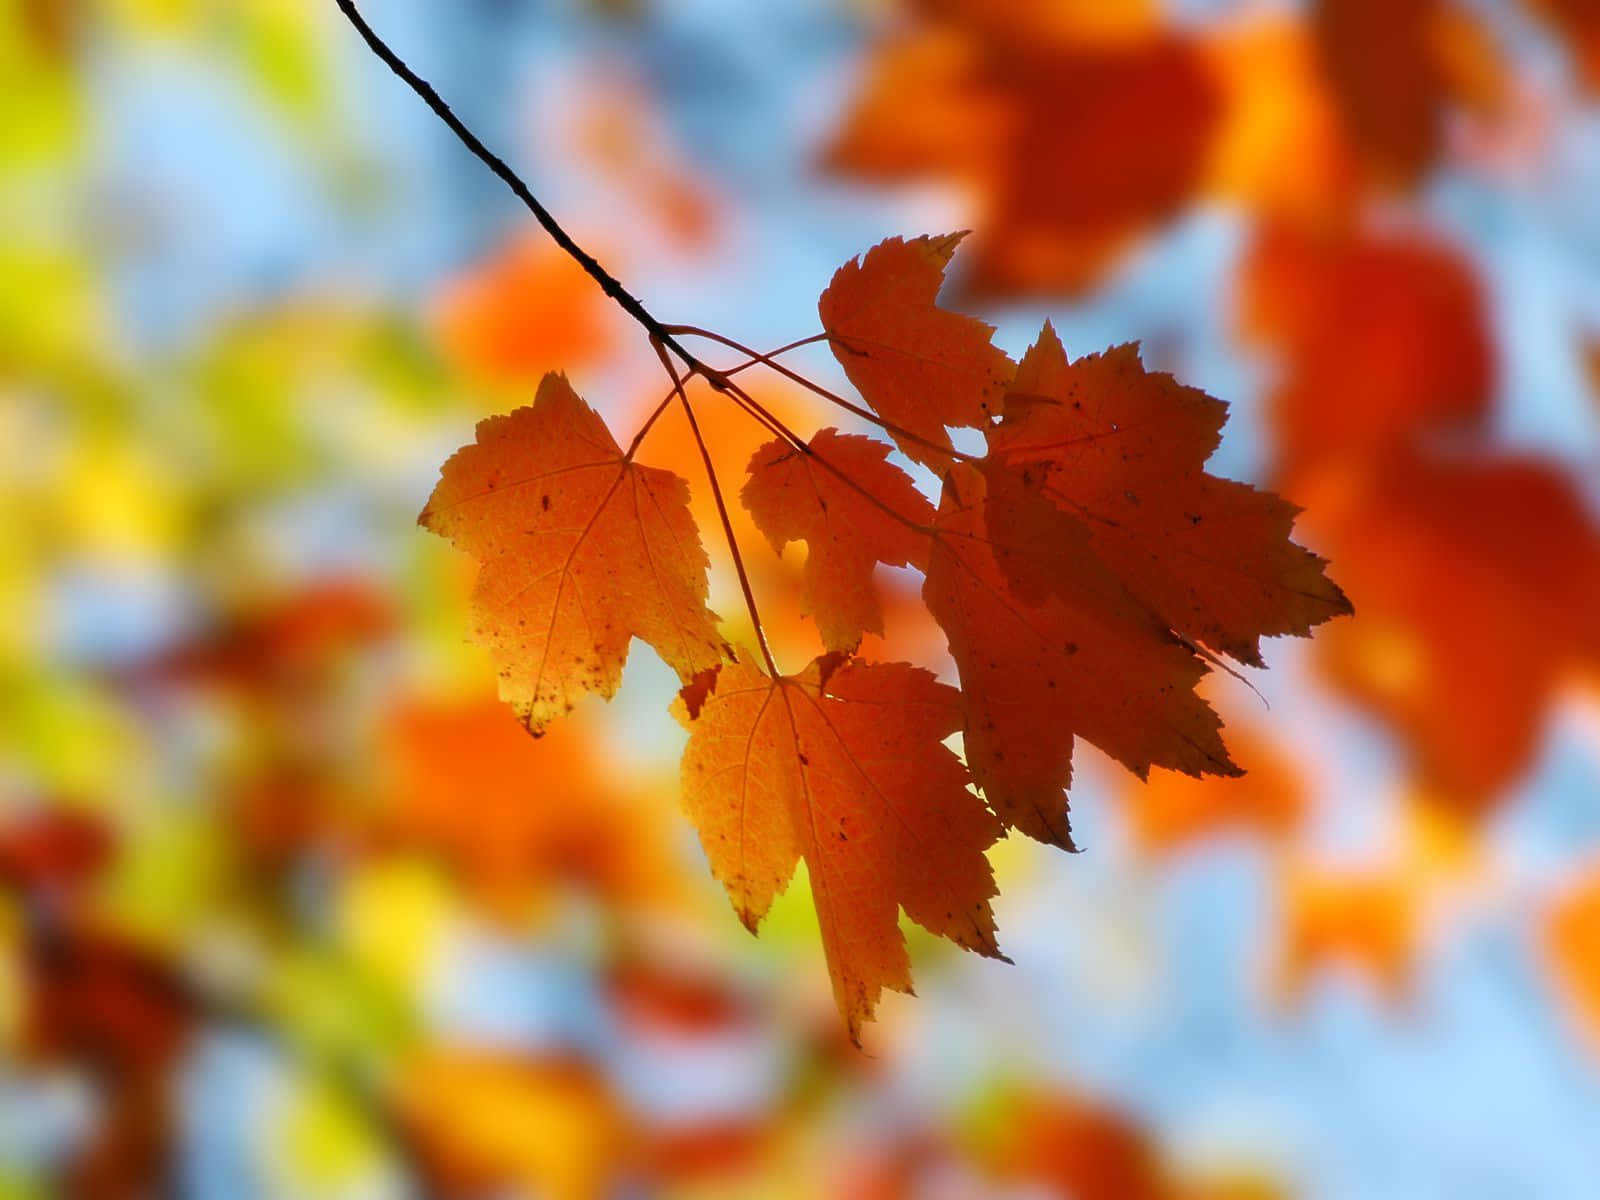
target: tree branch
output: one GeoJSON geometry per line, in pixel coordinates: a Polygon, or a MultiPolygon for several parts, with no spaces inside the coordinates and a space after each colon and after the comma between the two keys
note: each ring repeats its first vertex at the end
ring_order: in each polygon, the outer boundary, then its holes
{"type": "Polygon", "coordinates": [[[419,76],[369,25],[352,0],[334,0],[338,7],[376,56],[398,77],[407,84],[478,159],[503,181],[517,198],[527,207],[550,237],[653,339],[678,355],[691,373],[701,375],[720,391],[721,373],[701,362],[616,279],[591,255],[579,246],[510,166],[486,146],[454,112],[428,81],[419,76]]]}

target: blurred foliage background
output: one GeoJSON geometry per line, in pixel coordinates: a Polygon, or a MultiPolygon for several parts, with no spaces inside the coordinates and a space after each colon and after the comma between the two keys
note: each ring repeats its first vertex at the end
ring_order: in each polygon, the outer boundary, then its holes
{"type": "MultiPolygon", "coordinates": [[[[483,415],[525,403],[543,371],[562,368],[623,436],[662,390],[648,345],[360,44],[328,0],[5,0],[0,16],[0,1195],[1120,1197],[1591,1197],[1600,1185],[1600,344],[1600,12],[1560,0],[1176,0],[1168,5],[1090,1],[368,0],[368,17],[653,312],[767,346],[815,333],[814,298],[838,264],[886,235],[973,228],[956,287],[1014,353],[1047,312],[1074,354],[1137,338],[1147,360],[1231,403],[1217,470],[1272,485],[1306,507],[1299,536],[1328,556],[1358,615],[1268,655],[1272,670],[1212,687],[1245,779],[1135,781],[1080,746],[1073,858],[1009,840],[995,849],[1005,966],[912,937],[923,996],[889,998],[862,1054],[838,1027],[802,882],[751,940],[733,918],[677,808],[671,673],[636,646],[621,695],[534,742],[493,699],[493,670],[465,640],[470,563],[413,524],[442,461],[483,415]]],[[[798,610],[795,565],[743,528],[782,654],[803,661],[817,640],[798,610]]],[[[910,577],[890,573],[889,631],[874,656],[941,659],[910,577]]],[[[708,431],[723,469],[738,472],[760,436],[731,416],[708,431]]],[[[686,431],[663,423],[648,456],[698,481],[686,431]]],[[[773,387],[763,400],[802,426],[822,418],[805,395],[773,387]]],[[[723,563],[714,607],[740,610],[723,563]]]]}

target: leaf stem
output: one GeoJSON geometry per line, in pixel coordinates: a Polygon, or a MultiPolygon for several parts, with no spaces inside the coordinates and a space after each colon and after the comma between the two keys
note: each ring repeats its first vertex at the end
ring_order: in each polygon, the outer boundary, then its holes
{"type": "MultiPolygon", "coordinates": [[[[636,433],[623,457],[624,463],[632,461],[644,439],[666,408],[677,395],[679,388],[676,383],[647,417],[636,433]]],[[[797,448],[805,449],[804,442],[782,427],[772,415],[764,410],[754,411],[741,402],[740,407],[771,432],[797,444],[797,448]]],[[[720,378],[726,380],[760,363],[759,359],[752,358],[719,372],[720,378]]],[[[742,389],[722,389],[737,400],[743,395],[745,402],[754,403],[742,389]]],[[[784,348],[780,348],[776,353],[782,353],[784,348]]]]}
{"type": "Polygon", "coordinates": [[[915,532],[931,536],[935,530],[930,526],[925,526],[898,512],[812,446],[808,439],[802,438],[740,387],[730,384],[729,393],[752,416],[793,446],[797,452],[818,464],[891,518],[915,532]]]}
{"type": "Polygon", "coordinates": [[[709,483],[758,644],[771,677],[777,681],[781,676],[768,642],[755,600],[753,590],[733,528],[728,508],[720,486],[713,461],[686,392],[683,381],[661,342],[652,337],[652,346],[674,385],[674,393],[680,401],[705,467],[709,483]]]}
{"type": "Polygon", "coordinates": [[[829,335],[825,333],[793,343],[767,354],[763,354],[729,337],[703,328],[685,325],[667,326],[668,332],[678,335],[704,338],[734,349],[811,391],[815,394],[901,439],[914,443],[956,460],[971,461],[980,457],[949,447],[943,446],[900,426],[820,385],[776,360],[777,355],[806,344],[828,339],[829,335]]]}
{"type": "Polygon", "coordinates": [[[623,463],[631,463],[647,434],[680,391],[675,385],[652,410],[635,434],[622,458],[623,463]]]}

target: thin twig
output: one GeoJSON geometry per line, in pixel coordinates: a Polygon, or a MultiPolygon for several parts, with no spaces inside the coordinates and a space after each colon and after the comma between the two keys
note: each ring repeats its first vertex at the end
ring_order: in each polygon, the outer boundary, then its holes
{"type": "MultiPolygon", "coordinates": [[[[666,408],[677,395],[679,388],[675,385],[651,412],[636,433],[623,457],[625,463],[632,461],[644,439],[666,408]]],[[[724,388],[718,389],[733,397],[743,410],[776,435],[796,443],[798,449],[805,450],[804,441],[797,440],[797,436],[782,428],[770,414],[754,411],[739,400],[741,396],[748,397],[741,389],[724,388]]],[[[752,358],[717,373],[725,381],[761,363],[759,359],[752,358]]],[[[805,342],[797,342],[790,347],[800,345],[805,342]]],[[[781,349],[772,353],[782,353],[781,349]]]]}
{"type": "Polygon", "coordinates": [[[664,325],[589,253],[579,246],[510,166],[486,146],[454,112],[429,82],[418,75],[368,24],[352,0],[334,0],[337,6],[379,59],[398,77],[407,84],[478,159],[501,179],[563,251],[573,258],[609,297],[645,329],[648,334],[680,357],[691,374],[700,374],[713,381],[722,374],[710,369],[677,341],[670,328],[664,325]]]}

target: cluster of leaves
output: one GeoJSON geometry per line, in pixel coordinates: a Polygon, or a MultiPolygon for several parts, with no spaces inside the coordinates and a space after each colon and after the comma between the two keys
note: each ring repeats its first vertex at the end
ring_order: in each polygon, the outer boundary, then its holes
{"type": "MultiPolygon", "coordinates": [[[[1592,6],[1532,1],[1491,11],[1450,0],[1321,0],[1290,13],[1251,11],[1196,24],[1166,21],[1158,4],[999,6],[952,0],[908,0],[890,8],[859,85],[823,156],[830,170],[871,181],[935,180],[959,190],[979,226],[978,251],[960,286],[989,298],[1080,294],[1106,281],[1144,234],[1201,205],[1227,205],[1250,230],[1233,279],[1239,341],[1274,360],[1266,397],[1267,473],[1276,490],[1307,509],[1301,536],[1332,560],[1358,615],[1318,638],[1312,661],[1325,685],[1380,719],[1406,753],[1403,829],[1437,831],[1439,821],[1475,826],[1507,798],[1535,760],[1548,714],[1560,697],[1600,675],[1600,528],[1569,463],[1497,445],[1502,381],[1489,290],[1470,254],[1431,215],[1428,185],[1441,168],[1520,188],[1540,171],[1595,91],[1600,22],[1592,6]],[[1521,69],[1520,53],[1544,31],[1564,43],[1572,68],[1566,97],[1521,69]]],[[[1419,907],[1438,882],[1432,834],[1405,835],[1393,861],[1329,871],[1303,861],[1296,846],[1308,788],[1293,770],[1199,784],[1160,775],[1125,796],[1141,845],[1157,852],[1221,829],[1251,828],[1279,846],[1285,980],[1341,956],[1360,960],[1389,995],[1406,972],[1419,907]]],[[[1251,737],[1238,757],[1247,765],[1283,757],[1272,736],[1251,737]]]]}
{"type": "Polygon", "coordinates": [[[839,1008],[854,1037],[884,988],[911,988],[899,913],[975,952],[998,957],[985,850],[1006,830],[1071,849],[1066,802],[1074,738],[1085,737],[1142,777],[1155,765],[1192,773],[1235,774],[1214,713],[1192,688],[1220,656],[1259,666],[1261,636],[1305,633],[1349,606],[1316,557],[1288,540],[1295,509],[1272,495],[1204,472],[1226,415],[1223,403],[1144,368],[1131,345],[1071,361],[1050,325],[1016,364],[991,342],[992,328],[935,302],[960,235],[888,240],[841,268],[818,301],[825,339],[871,411],[840,401],[888,430],[900,452],[939,476],[938,505],[929,502],[883,442],[827,427],[804,439],[767,413],[725,372],[708,377],[718,393],[779,434],[752,457],[740,498],[775,548],[806,543],[805,594],[827,652],[792,675],[777,668],[746,585],[759,653],[728,647],[706,602],[708,563],[680,476],[633,461],[656,415],[686,392],[678,381],[625,452],[562,375],[547,375],[532,406],[480,423],[476,441],[451,458],[420,520],[479,560],[473,634],[496,658],[503,696],[536,734],[588,693],[614,694],[632,637],[649,643],[684,683],[675,711],[690,733],[683,766],[684,803],[742,921],[753,931],[803,859],[807,867],[839,1008]],[[922,570],[924,601],[945,632],[962,686],[953,689],[922,668],[855,657],[863,633],[883,631],[871,577],[876,563],[922,570]],[[950,427],[982,431],[985,454],[957,450],[950,427]],[[959,731],[965,759],[943,744],[959,731]]]}

